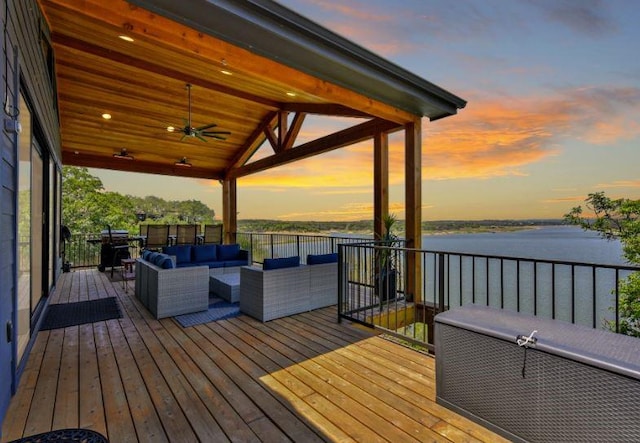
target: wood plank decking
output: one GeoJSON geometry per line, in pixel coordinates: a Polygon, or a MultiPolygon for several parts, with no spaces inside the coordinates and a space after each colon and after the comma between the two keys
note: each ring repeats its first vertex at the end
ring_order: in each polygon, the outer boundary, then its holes
{"type": "Polygon", "coordinates": [[[137,300],[123,291],[120,283],[110,283],[107,274],[89,270],[63,274],[50,302],[62,303],[112,296],[118,297],[124,317],[120,319],[40,332],[3,426],[2,442],[55,429],[74,427],[90,428],[104,434],[112,442],[232,442],[389,441],[393,442],[464,441],[498,442],[504,439],[435,403],[434,359],[393,343],[371,333],[336,321],[335,307],[263,323],[244,316],[183,329],[172,319],[155,320],[137,300]]]}

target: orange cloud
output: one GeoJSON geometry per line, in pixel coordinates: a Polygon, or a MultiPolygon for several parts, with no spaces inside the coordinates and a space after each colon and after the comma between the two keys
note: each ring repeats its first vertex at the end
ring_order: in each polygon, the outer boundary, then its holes
{"type": "Polygon", "coordinates": [[[598,184],[595,188],[640,188],[640,180],[618,180],[620,181],[615,181],[611,183],[598,184]]]}
{"type": "MultiPolygon", "coordinates": [[[[373,205],[369,203],[360,202],[347,204],[330,210],[315,210],[307,212],[294,212],[285,214],[278,216],[279,219],[293,221],[307,220],[326,221],[340,220],[351,221],[366,220],[371,219],[373,212],[373,205]]],[[[405,208],[404,203],[396,202],[389,203],[389,212],[403,216],[405,208]]]]}
{"type": "MultiPolygon", "coordinates": [[[[425,121],[423,132],[422,180],[479,179],[506,176],[523,176],[528,175],[527,166],[562,153],[562,144],[570,140],[605,146],[621,141],[640,137],[640,125],[633,120],[640,112],[640,89],[624,89],[584,88],[576,90],[560,91],[553,97],[486,97],[469,94],[469,105],[456,116],[430,123],[425,121]]],[[[369,141],[241,179],[243,186],[264,187],[330,188],[343,190],[348,194],[348,189],[371,188],[373,169],[373,144],[369,141]]],[[[391,185],[404,183],[404,136],[394,133],[390,138],[390,174],[389,181],[391,185]]],[[[331,119],[327,128],[321,119],[315,119],[302,129],[300,143],[345,127],[350,121],[346,119],[331,119]]]]}
{"type": "Polygon", "coordinates": [[[570,196],[572,197],[567,197],[548,199],[542,200],[542,203],[557,203],[578,202],[583,202],[585,198],[585,196],[570,196]]]}

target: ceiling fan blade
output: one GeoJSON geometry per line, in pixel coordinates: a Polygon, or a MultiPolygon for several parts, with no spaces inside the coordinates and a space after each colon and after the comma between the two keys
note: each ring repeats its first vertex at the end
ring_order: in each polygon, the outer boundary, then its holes
{"type": "Polygon", "coordinates": [[[229,135],[232,133],[228,131],[201,131],[200,133],[203,135],[207,136],[222,135],[229,135]]]}
{"type": "Polygon", "coordinates": [[[226,140],[226,137],[220,135],[214,134],[203,134],[203,136],[212,138],[220,140],[226,140]]]}
{"type": "Polygon", "coordinates": [[[196,137],[202,141],[207,142],[207,140],[200,134],[196,132],[195,134],[195,138],[196,137]]]}
{"type": "Polygon", "coordinates": [[[205,125],[195,128],[198,131],[202,131],[207,129],[212,128],[217,126],[218,125],[214,123],[210,123],[212,124],[205,125]]]}

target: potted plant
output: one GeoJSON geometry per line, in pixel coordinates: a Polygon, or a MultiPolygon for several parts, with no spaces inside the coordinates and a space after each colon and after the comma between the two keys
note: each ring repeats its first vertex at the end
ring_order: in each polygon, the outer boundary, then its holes
{"type": "Polygon", "coordinates": [[[386,214],[383,219],[384,228],[384,232],[379,238],[379,245],[383,247],[376,250],[376,274],[375,283],[376,293],[380,298],[380,302],[390,301],[396,299],[396,282],[398,272],[396,268],[394,251],[390,249],[397,245],[398,238],[393,232],[394,225],[397,223],[397,217],[393,214],[386,214]]]}

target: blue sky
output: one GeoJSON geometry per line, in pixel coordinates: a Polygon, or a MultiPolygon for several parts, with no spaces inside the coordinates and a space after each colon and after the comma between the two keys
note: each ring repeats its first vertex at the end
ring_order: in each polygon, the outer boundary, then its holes
{"type": "MultiPolygon", "coordinates": [[[[456,116],[433,122],[423,121],[423,219],[559,218],[591,192],[602,191],[613,197],[640,198],[640,57],[636,46],[640,38],[640,0],[442,0],[281,0],[285,6],[467,100],[469,105],[456,116]]],[[[352,220],[372,218],[371,143],[357,146],[239,180],[239,217],[296,220],[352,220]]],[[[199,199],[221,213],[221,189],[219,183],[144,175],[134,192],[118,172],[93,170],[108,190],[139,195],[153,194],[169,199],[199,199]]],[[[404,217],[402,138],[391,138],[391,210],[404,217]]],[[[300,135],[304,138],[323,131],[331,122],[319,120],[306,123],[300,135]]]]}

